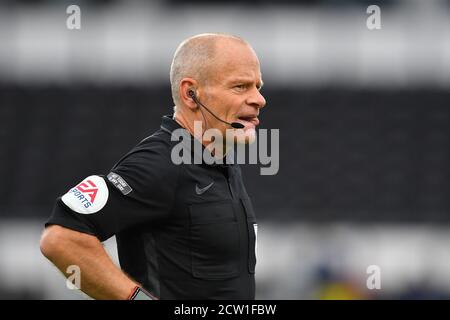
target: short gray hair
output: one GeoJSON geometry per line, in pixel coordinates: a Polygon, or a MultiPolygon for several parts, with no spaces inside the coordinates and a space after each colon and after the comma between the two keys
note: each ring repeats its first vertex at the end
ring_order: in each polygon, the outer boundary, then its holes
{"type": "Polygon", "coordinates": [[[175,105],[174,112],[180,101],[179,98],[180,94],[179,89],[180,83],[183,78],[190,77],[197,80],[199,83],[204,84],[208,77],[211,63],[214,61],[216,44],[218,39],[223,39],[225,38],[237,40],[246,44],[249,44],[240,37],[228,34],[216,33],[204,33],[189,38],[183,41],[178,47],[173,58],[170,70],[170,78],[172,97],[175,105]]]}

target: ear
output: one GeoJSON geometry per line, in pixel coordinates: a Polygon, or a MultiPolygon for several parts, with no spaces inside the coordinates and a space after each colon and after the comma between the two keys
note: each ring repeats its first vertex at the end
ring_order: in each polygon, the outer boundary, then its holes
{"type": "Polygon", "coordinates": [[[189,93],[190,89],[196,92],[197,85],[197,81],[191,78],[183,78],[180,82],[179,90],[180,98],[181,102],[190,109],[194,110],[194,109],[198,108],[198,106],[189,93]]]}

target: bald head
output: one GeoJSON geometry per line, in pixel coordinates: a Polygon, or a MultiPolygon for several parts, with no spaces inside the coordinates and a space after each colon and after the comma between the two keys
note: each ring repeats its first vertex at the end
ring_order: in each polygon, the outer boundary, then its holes
{"type": "Polygon", "coordinates": [[[235,42],[251,47],[246,41],[239,37],[227,34],[210,33],[206,33],[191,37],[183,41],[176,50],[171,66],[170,73],[170,78],[173,101],[175,105],[179,105],[179,91],[180,81],[184,78],[192,78],[198,81],[201,85],[205,84],[211,73],[216,71],[218,66],[216,61],[220,47],[227,42],[235,42]]]}

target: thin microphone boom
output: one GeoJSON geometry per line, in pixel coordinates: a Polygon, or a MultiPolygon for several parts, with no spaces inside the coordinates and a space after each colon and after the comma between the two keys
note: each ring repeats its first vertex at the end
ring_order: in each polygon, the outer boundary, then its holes
{"type": "Polygon", "coordinates": [[[241,129],[245,127],[244,125],[238,122],[234,122],[230,123],[221,119],[218,117],[204,105],[198,100],[193,90],[189,90],[188,93],[188,94],[194,101],[196,103],[206,109],[213,117],[222,122],[236,129],[241,129]]]}

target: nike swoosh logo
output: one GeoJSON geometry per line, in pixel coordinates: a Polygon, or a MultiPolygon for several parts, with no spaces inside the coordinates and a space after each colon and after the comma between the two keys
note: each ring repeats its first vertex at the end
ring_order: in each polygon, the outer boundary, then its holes
{"type": "Polygon", "coordinates": [[[198,195],[200,195],[207,191],[214,183],[214,181],[212,182],[208,185],[202,188],[199,187],[197,183],[195,187],[195,188],[197,196],[198,195]]]}

